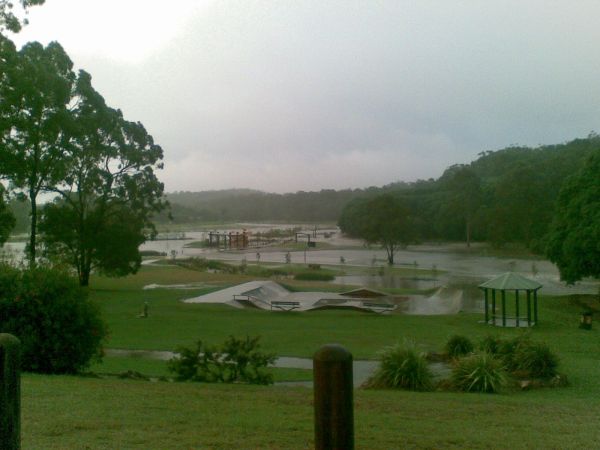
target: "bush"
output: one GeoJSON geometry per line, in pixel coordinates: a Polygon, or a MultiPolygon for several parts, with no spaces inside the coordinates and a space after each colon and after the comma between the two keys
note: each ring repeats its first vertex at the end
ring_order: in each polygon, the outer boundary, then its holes
{"type": "Polygon", "coordinates": [[[151,257],[158,256],[162,257],[167,255],[166,252],[162,252],[154,250],[140,250],[139,252],[140,256],[145,257],[151,257]]]}
{"type": "Polygon", "coordinates": [[[546,379],[551,379],[557,375],[558,359],[556,355],[552,352],[546,344],[529,342],[527,345],[520,345],[516,350],[512,357],[512,369],[515,375],[521,377],[526,377],[546,379]]]}
{"type": "Polygon", "coordinates": [[[486,352],[494,355],[498,353],[502,342],[500,338],[488,335],[479,342],[478,349],[482,351],[482,352],[486,352]]]}
{"type": "Polygon", "coordinates": [[[230,336],[220,350],[216,347],[206,345],[202,341],[198,341],[195,349],[183,347],[176,350],[179,355],[168,362],[168,369],[177,375],[177,379],[181,381],[186,380],[217,383],[229,383],[240,382],[254,384],[273,384],[273,378],[271,373],[266,372],[267,366],[275,361],[277,355],[260,351],[259,337],[240,339],[230,336]]]}
{"type": "Polygon", "coordinates": [[[459,335],[455,335],[450,337],[446,344],[445,349],[446,352],[450,357],[455,358],[460,357],[472,352],[474,348],[473,344],[470,339],[464,336],[459,335]]]}
{"type": "Polygon", "coordinates": [[[454,387],[462,391],[469,392],[494,393],[498,392],[502,386],[506,384],[506,378],[504,374],[504,368],[501,361],[485,351],[467,356],[458,360],[452,372],[451,380],[454,387]]]}
{"type": "Polygon", "coordinates": [[[86,292],[80,288],[77,281],[63,272],[54,269],[44,268],[23,271],[4,265],[0,269],[0,332],[13,334],[22,341],[22,370],[43,373],[75,373],[87,367],[92,359],[101,357],[102,352],[101,344],[106,334],[106,328],[100,317],[99,311],[87,300],[86,292]]]}
{"type": "Polygon", "coordinates": [[[406,342],[384,349],[381,353],[381,362],[379,367],[375,373],[366,383],[366,387],[383,388],[399,388],[420,391],[426,391],[432,389],[432,374],[424,354],[418,351],[413,343],[406,342]]]}

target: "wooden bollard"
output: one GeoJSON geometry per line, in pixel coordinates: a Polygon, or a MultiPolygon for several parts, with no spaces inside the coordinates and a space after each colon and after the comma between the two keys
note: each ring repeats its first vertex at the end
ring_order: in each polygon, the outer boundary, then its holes
{"type": "Polygon", "coordinates": [[[324,346],[315,353],[313,360],[314,384],[315,432],[315,450],[330,450],[339,449],[350,450],[354,449],[353,391],[352,354],[342,346],[335,344],[329,344],[324,346]]]}
{"type": "Polygon", "coordinates": [[[20,341],[12,335],[8,334],[0,333],[0,450],[18,450],[20,447],[20,341]]]}

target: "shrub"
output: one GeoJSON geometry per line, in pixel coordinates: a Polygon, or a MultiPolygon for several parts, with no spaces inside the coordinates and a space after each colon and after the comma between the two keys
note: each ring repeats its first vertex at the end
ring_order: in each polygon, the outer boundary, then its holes
{"type": "Polygon", "coordinates": [[[482,352],[486,352],[494,355],[498,353],[502,342],[500,338],[488,335],[479,342],[478,349],[482,351],[482,352]]]}
{"type": "Polygon", "coordinates": [[[432,374],[424,354],[418,351],[414,343],[407,342],[384,349],[381,353],[381,362],[379,367],[375,373],[366,383],[366,387],[383,388],[399,388],[420,391],[426,391],[431,389],[432,385],[432,374]]]}
{"type": "Polygon", "coordinates": [[[154,256],[166,256],[166,252],[162,252],[154,250],[140,250],[139,252],[140,256],[144,257],[145,256],[153,257],[154,256]]]}
{"type": "Polygon", "coordinates": [[[504,340],[499,340],[498,343],[497,353],[503,357],[506,361],[509,368],[512,364],[512,358],[515,353],[519,347],[529,345],[531,341],[529,333],[523,333],[512,339],[504,340]]]}
{"type": "Polygon", "coordinates": [[[501,361],[490,354],[486,352],[481,352],[470,355],[457,360],[456,364],[452,371],[451,381],[454,387],[462,391],[469,392],[496,393],[506,382],[506,378],[504,374],[504,368],[501,361]]]}
{"type": "Polygon", "coordinates": [[[518,346],[512,357],[512,369],[514,373],[520,377],[526,377],[546,379],[550,379],[557,375],[558,358],[549,348],[546,344],[529,342],[525,345],[518,346]]]}
{"type": "Polygon", "coordinates": [[[87,299],[86,291],[80,288],[77,281],[63,272],[54,269],[44,268],[22,271],[5,265],[0,267],[0,332],[11,333],[18,337],[22,344],[22,370],[43,373],[75,373],[87,367],[92,359],[101,357],[102,352],[101,345],[106,333],[106,328],[100,317],[99,311],[87,299]]]}
{"type": "Polygon", "coordinates": [[[473,344],[470,339],[464,336],[459,335],[455,335],[450,337],[446,344],[445,349],[446,352],[449,356],[454,358],[462,356],[472,352],[474,348],[473,344]]]}
{"type": "Polygon", "coordinates": [[[273,384],[273,375],[265,370],[269,364],[273,364],[276,358],[275,354],[267,353],[260,351],[259,337],[240,339],[230,336],[223,345],[221,349],[213,346],[209,346],[198,340],[195,349],[183,347],[176,350],[180,355],[168,361],[168,370],[176,374],[178,380],[182,381],[186,380],[219,383],[229,383],[240,382],[254,384],[273,384]]]}

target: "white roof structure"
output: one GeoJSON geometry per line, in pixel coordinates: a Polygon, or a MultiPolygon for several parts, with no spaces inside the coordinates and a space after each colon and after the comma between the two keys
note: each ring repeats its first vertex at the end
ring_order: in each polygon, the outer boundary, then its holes
{"type": "Polygon", "coordinates": [[[386,294],[365,288],[345,293],[309,292],[290,292],[282,286],[272,281],[252,281],[200,296],[183,300],[187,303],[221,303],[240,308],[250,306],[265,310],[304,311],[322,308],[351,308],[377,312],[391,312],[397,307],[392,298],[386,294]]]}

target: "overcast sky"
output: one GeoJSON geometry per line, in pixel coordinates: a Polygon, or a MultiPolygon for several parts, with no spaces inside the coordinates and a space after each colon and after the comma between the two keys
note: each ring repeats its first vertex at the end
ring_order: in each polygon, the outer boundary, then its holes
{"type": "Polygon", "coordinates": [[[439,176],[448,165],[476,160],[478,152],[519,144],[532,146],[564,142],[600,130],[600,1],[454,0],[420,1],[284,0],[261,1],[145,0],[47,0],[44,6],[31,8],[29,26],[15,38],[16,42],[59,40],[77,66],[91,72],[95,86],[111,106],[122,109],[127,120],[141,121],[165,151],[165,169],[158,174],[167,191],[184,190],[194,191],[246,187],[272,192],[372,186],[439,176]]]}

